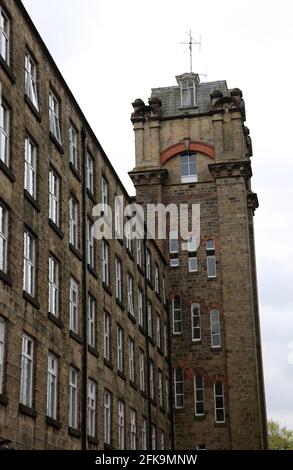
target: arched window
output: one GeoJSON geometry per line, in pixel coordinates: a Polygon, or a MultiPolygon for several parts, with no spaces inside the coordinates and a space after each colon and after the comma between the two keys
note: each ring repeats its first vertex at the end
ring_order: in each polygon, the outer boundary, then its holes
{"type": "Polygon", "coordinates": [[[188,152],[181,155],[181,182],[184,183],[188,183],[197,182],[197,170],[196,159],[196,155],[197,154],[188,152]]]}
{"type": "Polygon", "coordinates": [[[217,423],[221,423],[225,422],[225,411],[224,392],[224,388],[222,382],[218,381],[214,383],[214,395],[215,415],[215,422],[217,423]]]}
{"type": "Polygon", "coordinates": [[[195,409],[195,415],[198,416],[203,416],[204,414],[204,390],[203,379],[201,375],[197,374],[194,378],[194,389],[195,409]]]}
{"type": "Polygon", "coordinates": [[[220,314],[218,309],[212,309],[210,313],[211,334],[211,347],[214,348],[219,348],[221,347],[220,328],[220,314]]]}

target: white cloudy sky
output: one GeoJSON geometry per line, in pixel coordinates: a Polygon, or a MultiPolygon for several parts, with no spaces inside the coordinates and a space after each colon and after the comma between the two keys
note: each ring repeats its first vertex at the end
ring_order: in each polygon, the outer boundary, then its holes
{"type": "Polygon", "coordinates": [[[126,172],[134,167],[134,145],[130,120],[131,102],[138,97],[148,100],[151,87],[175,85],[175,76],[188,70],[188,54],[179,42],[187,39],[185,32],[191,28],[196,40],[202,32],[203,44],[201,56],[194,52],[194,71],[208,75],[208,80],[226,79],[230,88],[237,87],[243,89],[247,110],[247,124],[251,130],[254,148],[253,167],[254,172],[253,185],[259,196],[260,204],[255,220],[259,289],[268,416],[278,420],[293,429],[293,243],[292,200],[293,154],[291,144],[293,129],[293,84],[292,48],[293,44],[293,4],[291,0],[245,0],[200,0],[144,0],[24,0],[25,5],[115,168],[129,191],[134,192],[126,172]],[[288,361],[290,341],[292,350],[291,365],[288,361]]]}

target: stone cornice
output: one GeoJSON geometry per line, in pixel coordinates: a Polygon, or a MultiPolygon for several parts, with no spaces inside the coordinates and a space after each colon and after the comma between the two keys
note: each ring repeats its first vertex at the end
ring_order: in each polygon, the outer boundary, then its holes
{"type": "Polygon", "coordinates": [[[223,162],[211,164],[209,165],[209,169],[215,179],[220,178],[234,177],[238,177],[243,176],[248,181],[252,176],[251,164],[250,161],[231,161],[229,162],[223,162]]]}
{"type": "Polygon", "coordinates": [[[254,214],[256,209],[259,207],[259,203],[257,194],[251,191],[249,191],[247,195],[247,203],[248,209],[252,211],[253,215],[254,214]]]}
{"type": "Polygon", "coordinates": [[[146,168],[146,169],[136,169],[128,173],[133,182],[135,186],[142,184],[148,184],[152,181],[152,184],[164,184],[168,177],[168,172],[166,169],[160,168],[149,168],[151,169],[146,168]]]}

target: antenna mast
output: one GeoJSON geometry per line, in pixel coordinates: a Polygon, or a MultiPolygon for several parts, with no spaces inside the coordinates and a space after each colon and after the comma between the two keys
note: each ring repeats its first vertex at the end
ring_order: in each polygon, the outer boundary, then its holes
{"type": "Polygon", "coordinates": [[[193,68],[193,59],[192,55],[193,49],[193,45],[198,45],[199,47],[199,51],[201,50],[201,46],[202,42],[201,41],[201,34],[200,36],[200,40],[198,41],[196,41],[193,39],[191,29],[188,34],[186,31],[186,33],[189,38],[189,42],[181,42],[181,44],[184,44],[189,46],[190,58],[190,71],[192,74],[193,68]]]}

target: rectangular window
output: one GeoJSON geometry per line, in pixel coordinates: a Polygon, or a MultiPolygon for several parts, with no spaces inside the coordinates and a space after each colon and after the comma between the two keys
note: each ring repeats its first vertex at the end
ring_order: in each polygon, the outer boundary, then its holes
{"type": "Polygon", "coordinates": [[[144,392],[145,390],[145,355],[143,351],[141,350],[140,349],[139,358],[140,377],[140,390],[144,392]]]}
{"type": "Polygon", "coordinates": [[[143,328],[144,324],[143,317],[143,293],[141,289],[138,289],[138,322],[140,327],[143,328]]]}
{"type": "Polygon", "coordinates": [[[190,80],[186,79],[188,80],[184,80],[180,83],[181,91],[181,107],[184,108],[192,107],[196,106],[195,97],[196,96],[195,91],[195,84],[194,80],[190,80]]]}
{"type": "Polygon", "coordinates": [[[131,410],[130,413],[130,432],[131,450],[136,450],[136,412],[133,410],[131,410]]]}
{"type": "Polygon", "coordinates": [[[70,243],[73,247],[78,248],[78,204],[76,200],[72,197],[71,197],[69,201],[69,239],[70,243]]]}
{"type": "Polygon", "coordinates": [[[215,248],[215,244],[214,240],[209,240],[206,245],[207,265],[207,272],[208,278],[216,278],[217,276],[216,263],[215,248]]]}
{"type": "Polygon", "coordinates": [[[195,408],[195,415],[198,416],[203,416],[204,414],[204,390],[203,379],[201,375],[197,374],[194,378],[194,388],[195,408]]]}
{"type": "Polygon", "coordinates": [[[150,360],[149,363],[149,371],[150,389],[150,396],[151,400],[154,400],[155,398],[155,394],[154,377],[154,364],[152,360],[150,360]]]}
{"type": "Polygon", "coordinates": [[[168,339],[167,330],[167,326],[168,325],[164,324],[164,353],[165,357],[168,357],[168,339]]]}
{"type": "Polygon", "coordinates": [[[35,252],[36,250],[35,245],[36,245],[34,237],[26,230],[24,233],[24,263],[23,288],[25,292],[34,297],[35,293],[35,278],[36,262],[35,257],[36,259],[35,252]]]}
{"type": "Polygon", "coordinates": [[[166,297],[166,288],[165,281],[165,277],[162,278],[162,284],[163,298],[163,302],[166,306],[167,301],[166,303],[167,300],[166,297]]]}
{"type": "Polygon", "coordinates": [[[111,322],[110,315],[106,313],[104,315],[104,358],[109,361],[110,361],[111,357],[110,352],[110,324],[111,322]]]}
{"type": "Polygon", "coordinates": [[[198,261],[196,256],[193,256],[188,258],[188,264],[189,272],[197,272],[198,270],[198,261]]]}
{"type": "Polygon", "coordinates": [[[94,159],[90,153],[88,151],[87,153],[87,161],[86,159],[87,165],[86,171],[87,177],[87,188],[93,195],[94,193],[94,159]]]}
{"type": "Polygon", "coordinates": [[[56,226],[59,226],[60,208],[60,179],[56,172],[52,169],[50,169],[49,174],[49,217],[56,226]]]}
{"type": "Polygon", "coordinates": [[[107,286],[109,286],[109,247],[108,243],[104,240],[103,239],[102,246],[102,253],[103,273],[103,283],[107,286]]]}
{"type": "Polygon", "coordinates": [[[134,311],[133,292],[133,278],[129,273],[127,276],[127,284],[128,302],[128,313],[130,313],[133,317],[134,315],[134,311]]]}
{"type": "Polygon", "coordinates": [[[159,269],[158,265],[156,265],[155,270],[155,291],[159,296],[160,292],[160,278],[159,269]]]}
{"type": "Polygon", "coordinates": [[[147,248],[146,253],[146,270],[147,280],[151,281],[151,254],[149,250],[147,248]]]}
{"type": "Polygon", "coordinates": [[[53,315],[57,317],[58,317],[59,313],[59,264],[57,260],[52,256],[50,256],[49,259],[49,312],[53,315]]]}
{"type": "Polygon", "coordinates": [[[60,120],[60,103],[59,101],[52,91],[50,91],[49,96],[49,115],[50,131],[55,138],[56,138],[59,143],[61,143],[61,139],[60,120]]]}
{"type": "Polygon", "coordinates": [[[48,356],[48,368],[47,391],[47,416],[53,419],[57,420],[57,399],[58,377],[58,361],[57,357],[50,353],[48,356]]]}
{"type": "Polygon", "coordinates": [[[0,108],[0,160],[7,166],[9,166],[9,111],[7,107],[1,101],[0,108]]]}
{"type": "Polygon", "coordinates": [[[161,348],[161,319],[159,315],[157,315],[156,320],[156,340],[157,346],[160,350],[161,348]]]}
{"type": "Polygon", "coordinates": [[[116,295],[116,299],[118,299],[121,303],[122,301],[122,265],[120,259],[116,257],[115,262],[115,277],[116,295]]]}
{"type": "Polygon", "coordinates": [[[141,436],[141,448],[142,450],[146,450],[147,448],[147,422],[145,418],[142,418],[141,436]]]}
{"type": "Polygon", "coordinates": [[[121,451],[125,449],[125,406],[123,402],[119,401],[118,404],[118,447],[121,451]]]}
{"type": "Polygon", "coordinates": [[[108,213],[109,197],[109,189],[107,180],[103,177],[102,178],[102,198],[103,210],[106,217],[108,213]]]}
{"type": "Polygon", "coordinates": [[[160,370],[158,370],[158,384],[159,400],[159,404],[160,408],[163,408],[164,404],[163,393],[163,386],[162,371],[160,370]]]}
{"type": "Polygon", "coordinates": [[[117,239],[123,239],[123,200],[122,196],[116,196],[115,199],[115,235],[117,239]]]}
{"type": "Polygon", "coordinates": [[[184,406],[184,370],[181,368],[176,368],[174,371],[174,387],[175,403],[175,407],[176,409],[185,407],[184,406]]]}
{"type": "Polygon", "coordinates": [[[97,407],[96,398],[96,384],[94,381],[90,380],[88,382],[88,435],[92,437],[96,437],[96,405],[97,407]]]}
{"type": "Polygon", "coordinates": [[[104,442],[107,446],[111,444],[111,408],[112,398],[110,392],[106,391],[104,393],[104,442]]]}
{"type": "Polygon", "coordinates": [[[121,372],[123,372],[124,364],[123,358],[124,354],[124,350],[123,346],[124,340],[123,336],[123,332],[122,328],[118,326],[117,329],[117,370],[121,372]]]}
{"type": "Polygon", "coordinates": [[[136,242],[137,250],[137,265],[140,267],[142,267],[142,240],[139,238],[138,237],[136,242]]]}
{"type": "Polygon", "coordinates": [[[78,372],[74,367],[70,367],[69,372],[69,427],[74,428],[72,429],[77,429],[78,425],[77,417],[78,411],[78,372]]]}
{"type": "Polygon", "coordinates": [[[125,229],[126,247],[129,253],[133,252],[132,251],[132,239],[131,226],[130,221],[126,221],[125,229]]]}
{"type": "Polygon", "coordinates": [[[148,335],[151,339],[153,336],[153,316],[152,309],[152,305],[148,300],[147,304],[148,322],[148,335]]]}
{"type": "Polygon", "coordinates": [[[129,366],[129,380],[134,383],[135,381],[135,364],[134,360],[135,354],[134,342],[130,337],[129,339],[128,344],[128,348],[129,366]]]}
{"type": "Polygon", "coordinates": [[[153,423],[152,428],[152,450],[156,450],[156,427],[153,423]]]}
{"type": "Polygon", "coordinates": [[[222,382],[217,381],[219,382],[214,383],[214,394],[215,414],[215,422],[218,423],[224,423],[225,421],[225,411],[224,392],[224,388],[222,382]]]}
{"type": "Polygon", "coordinates": [[[169,404],[170,406],[169,399],[169,381],[168,377],[166,377],[165,384],[165,391],[166,407],[166,412],[168,415],[169,411],[169,407],[170,409],[169,404]]]}
{"type": "Polygon", "coordinates": [[[165,435],[164,431],[161,431],[161,450],[164,450],[165,448],[165,435]]]}
{"type": "Polygon", "coordinates": [[[211,347],[214,348],[219,348],[221,347],[220,326],[220,313],[218,309],[212,309],[210,313],[211,331],[211,347]]]}
{"type": "Polygon", "coordinates": [[[182,155],[181,156],[181,182],[184,183],[188,183],[197,182],[197,172],[196,155],[194,154],[187,153],[182,155]]]}
{"type": "Polygon", "coordinates": [[[171,258],[170,261],[170,267],[175,268],[175,267],[179,267],[179,259],[177,258],[171,258]]]}
{"type": "Polygon", "coordinates": [[[24,189],[36,200],[36,175],[37,171],[36,160],[36,153],[37,155],[36,147],[30,138],[27,136],[25,139],[25,164],[24,185],[24,189]]]}
{"type": "Polygon", "coordinates": [[[0,203],[0,271],[5,272],[7,272],[7,253],[8,233],[8,212],[6,208],[0,203]]]}
{"type": "Polygon", "coordinates": [[[88,217],[87,224],[87,260],[88,266],[90,266],[93,270],[95,267],[95,255],[94,236],[94,225],[88,217]]]}
{"type": "Polygon", "coordinates": [[[88,298],[88,344],[93,350],[96,346],[96,313],[95,315],[96,307],[96,303],[93,297],[89,295],[88,298]]]}
{"type": "Polygon", "coordinates": [[[5,346],[5,321],[1,316],[0,318],[0,394],[2,394],[4,389],[4,364],[5,346]]]}
{"type": "Polygon", "coordinates": [[[170,254],[177,254],[178,252],[179,245],[178,240],[178,230],[170,230],[169,237],[169,248],[170,254]]]}
{"type": "Polygon", "coordinates": [[[0,52],[2,57],[7,63],[9,65],[10,60],[9,54],[10,56],[10,23],[8,18],[3,9],[0,7],[1,34],[0,39],[0,52]]]}
{"type": "Polygon", "coordinates": [[[37,80],[37,67],[35,62],[28,51],[26,51],[25,58],[25,92],[28,97],[33,105],[38,111],[39,109],[38,99],[37,80]]]}
{"type": "Polygon", "coordinates": [[[201,327],[200,308],[200,304],[196,303],[191,305],[191,314],[192,334],[192,341],[200,341],[201,339],[201,327]]]}
{"type": "Polygon", "coordinates": [[[26,335],[23,335],[22,340],[22,346],[21,369],[20,397],[20,403],[32,409],[33,401],[33,364],[34,344],[32,339],[26,335]]]}
{"type": "Polygon", "coordinates": [[[76,170],[77,168],[78,170],[78,133],[75,127],[70,123],[69,128],[69,152],[70,162],[76,170]]]}
{"type": "Polygon", "coordinates": [[[75,333],[77,334],[78,332],[78,285],[76,281],[72,278],[71,277],[70,284],[70,330],[75,333]]]}
{"type": "Polygon", "coordinates": [[[172,308],[173,328],[173,334],[177,335],[182,333],[182,319],[181,302],[181,298],[177,296],[178,297],[173,298],[172,301],[172,308]]]}

